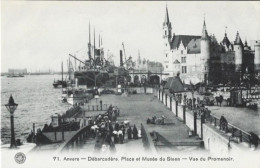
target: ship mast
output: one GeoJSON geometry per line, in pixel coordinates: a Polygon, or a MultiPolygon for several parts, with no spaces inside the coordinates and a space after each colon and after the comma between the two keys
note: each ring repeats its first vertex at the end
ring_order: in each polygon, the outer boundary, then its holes
{"type": "Polygon", "coordinates": [[[93,61],[94,68],[94,70],[96,66],[95,63],[96,65],[95,61],[96,63],[95,53],[96,55],[95,50],[95,26],[94,28],[94,63],[93,61]]]}
{"type": "Polygon", "coordinates": [[[88,48],[89,52],[88,50],[89,57],[89,60],[91,60],[91,35],[90,22],[89,24],[89,39],[88,48]]]}

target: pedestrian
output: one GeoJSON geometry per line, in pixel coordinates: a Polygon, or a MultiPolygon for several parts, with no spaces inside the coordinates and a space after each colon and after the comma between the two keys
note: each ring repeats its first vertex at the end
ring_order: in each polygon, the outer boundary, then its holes
{"type": "Polygon", "coordinates": [[[130,125],[127,131],[129,141],[131,138],[132,140],[132,130],[130,125]]]}
{"type": "Polygon", "coordinates": [[[102,111],[102,100],[100,100],[100,105],[102,111]]]}
{"type": "Polygon", "coordinates": [[[117,131],[113,131],[114,141],[115,145],[116,144],[119,142],[118,133],[117,131]]]}
{"type": "Polygon", "coordinates": [[[119,130],[118,133],[119,139],[119,143],[122,144],[123,144],[123,134],[122,130],[119,130]]]}
{"type": "Polygon", "coordinates": [[[138,131],[135,125],[134,124],[133,131],[133,139],[138,139],[138,131]]]}
{"type": "Polygon", "coordinates": [[[124,125],[121,129],[123,134],[123,141],[125,138],[125,129],[124,125]]]}

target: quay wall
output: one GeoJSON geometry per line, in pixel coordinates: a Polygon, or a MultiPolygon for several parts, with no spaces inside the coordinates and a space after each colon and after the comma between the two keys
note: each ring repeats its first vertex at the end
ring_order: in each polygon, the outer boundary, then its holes
{"type": "Polygon", "coordinates": [[[178,103],[172,96],[165,93],[161,90],[157,89],[155,95],[158,99],[160,101],[164,104],[166,105],[166,107],[170,109],[176,117],[184,122],[188,127],[192,133],[197,135],[204,141],[204,145],[205,149],[210,151],[210,153],[214,154],[218,154],[237,153],[245,151],[249,151],[250,149],[247,144],[245,144],[229,143],[229,135],[226,134],[213,126],[212,124],[208,123],[202,123],[201,120],[200,116],[198,116],[194,117],[194,115],[192,111],[188,109],[183,105],[178,103]],[[167,101],[167,106],[166,104],[167,101]]]}

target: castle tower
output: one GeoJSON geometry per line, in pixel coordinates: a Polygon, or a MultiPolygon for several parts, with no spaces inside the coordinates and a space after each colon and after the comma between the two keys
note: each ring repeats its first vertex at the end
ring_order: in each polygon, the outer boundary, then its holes
{"type": "Polygon", "coordinates": [[[208,35],[206,27],[205,18],[204,19],[203,28],[202,32],[201,41],[201,51],[202,67],[203,65],[202,70],[202,79],[206,84],[208,81],[209,66],[210,54],[210,37],[208,35]]]}
{"type": "Polygon", "coordinates": [[[235,59],[235,71],[237,72],[241,72],[242,67],[242,63],[243,49],[243,44],[239,35],[239,32],[237,32],[236,38],[234,43],[235,59]]]}
{"type": "Polygon", "coordinates": [[[255,44],[255,53],[254,58],[255,72],[257,72],[259,75],[260,71],[260,43],[256,43],[258,44],[255,44]]]}
{"type": "Polygon", "coordinates": [[[170,43],[172,36],[172,28],[170,20],[169,22],[169,18],[168,9],[166,5],[165,21],[164,19],[163,26],[163,33],[164,43],[165,49],[170,49],[170,43]]]}

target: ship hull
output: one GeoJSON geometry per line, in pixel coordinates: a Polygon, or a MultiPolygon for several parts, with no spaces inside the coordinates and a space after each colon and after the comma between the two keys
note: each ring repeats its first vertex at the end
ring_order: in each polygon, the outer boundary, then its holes
{"type": "Polygon", "coordinates": [[[81,85],[87,85],[87,87],[100,86],[102,86],[105,82],[109,80],[109,76],[108,72],[91,71],[77,71],[75,72],[74,73],[74,77],[78,79],[78,84],[81,85]]]}

